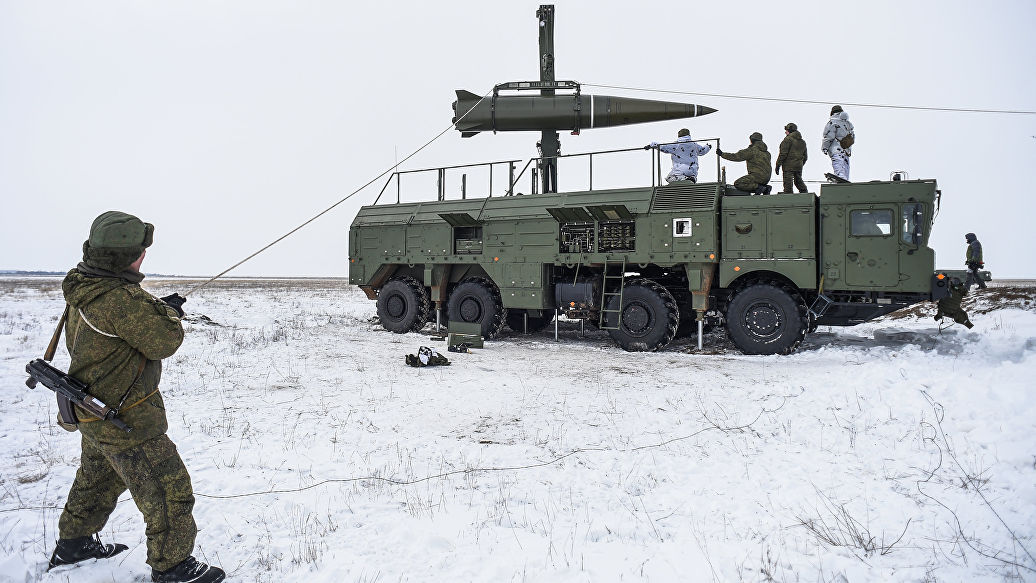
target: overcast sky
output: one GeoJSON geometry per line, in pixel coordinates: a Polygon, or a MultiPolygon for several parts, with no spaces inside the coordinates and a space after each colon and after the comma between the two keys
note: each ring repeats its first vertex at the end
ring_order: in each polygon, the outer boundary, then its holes
{"type": "MultiPolygon", "coordinates": [[[[110,209],[129,211],[157,226],[144,271],[208,276],[223,270],[363,185],[449,126],[456,88],[483,94],[497,82],[537,79],[537,2],[127,1],[0,1],[0,269],[66,270],[77,263],[93,217],[110,209]]],[[[804,178],[820,181],[831,165],[820,153],[820,138],[831,104],[843,102],[1023,110],[1036,110],[1036,45],[1031,28],[1036,19],[1036,2],[629,2],[560,0],[556,2],[556,77],[584,82],[683,91],[823,100],[819,106],[657,94],[588,88],[585,92],[700,103],[720,110],[704,118],[561,135],[564,153],[637,146],[673,138],[684,125],[696,136],[723,138],[724,149],[737,150],[758,130],[775,151],[788,121],[797,122],[810,148],[804,178]]],[[[995,277],[1035,277],[1036,116],[909,111],[845,106],[858,133],[852,159],[853,180],[888,179],[891,170],[906,169],[912,178],[936,178],[944,196],[932,239],[939,267],[963,268],[964,232],[977,232],[995,277]]],[[[347,275],[347,229],[360,205],[372,202],[382,181],[240,268],[233,275],[347,275]]],[[[482,134],[465,140],[452,130],[405,164],[404,170],[533,156],[536,133],[482,134]]],[[[609,172],[630,184],[649,182],[645,159],[633,156],[610,164],[609,172]]],[[[586,170],[562,168],[562,191],[586,170]]],[[[715,175],[715,157],[704,158],[702,179],[715,175]]],[[[729,182],[743,173],[744,164],[727,163],[729,182]]]]}

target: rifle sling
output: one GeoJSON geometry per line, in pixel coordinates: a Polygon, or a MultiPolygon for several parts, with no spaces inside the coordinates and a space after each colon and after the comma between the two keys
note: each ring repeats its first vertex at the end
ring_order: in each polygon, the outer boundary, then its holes
{"type": "Polygon", "coordinates": [[[63,328],[68,318],[70,307],[67,302],[64,311],[58,322],[55,331],[43,357],[44,361],[51,362],[53,359],[57,348],[63,328]]]}

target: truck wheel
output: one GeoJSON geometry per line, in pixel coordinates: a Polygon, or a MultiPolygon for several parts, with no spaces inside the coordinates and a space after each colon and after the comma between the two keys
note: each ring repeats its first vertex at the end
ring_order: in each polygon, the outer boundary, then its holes
{"type": "MultiPolygon", "coordinates": [[[[539,332],[546,328],[554,319],[554,311],[549,311],[543,316],[528,316],[527,323],[528,334],[531,334],[539,332]]],[[[507,311],[506,322],[508,327],[517,333],[524,334],[526,322],[523,317],[525,310],[518,310],[512,309],[507,311]]]]}
{"type": "MultiPolygon", "coordinates": [[[[622,304],[619,329],[608,329],[609,335],[623,348],[628,351],[656,351],[662,349],[670,343],[674,337],[680,320],[679,309],[674,298],[664,287],[653,281],[644,279],[636,279],[626,283],[622,295],[622,304]]],[[[612,296],[608,302],[608,310],[617,310],[619,300],[618,296],[612,296]]],[[[606,326],[614,326],[616,314],[612,312],[606,316],[606,326]]]]}
{"type": "Polygon", "coordinates": [[[504,324],[505,312],[498,289],[489,280],[482,278],[474,278],[460,283],[451,293],[447,303],[447,313],[449,321],[477,322],[481,324],[482,336],[487,339],[495,338],[501,331],[504,324]]]}
{"type": "Polygon", "coordinates": [[[727,328],[730,339],[746,354],[756,355],[787,354],[793,351],[804,338],[806,331],[806,312],[804,304],[792,297],[788,290],[773,284],[764,283],[750,286],[737,293],[730,302],[727,311],[727,328]]]}
{"type": "Polygon", "coordinates": [[[422,284],[412,277],[403,277],[388,282],[378,291],[377,312],[382,326],[389,331],[402,334],[421,330],[427,321],[431,309],[431,305],[427,291],[422,284]]]}

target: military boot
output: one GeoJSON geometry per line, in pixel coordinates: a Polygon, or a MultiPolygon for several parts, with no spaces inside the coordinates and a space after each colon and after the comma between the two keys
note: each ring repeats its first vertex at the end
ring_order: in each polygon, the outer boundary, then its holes
{"type": "Polygon", "coordinates": [[[199,562],[193,556],[186,559],[167,571],[152,571],[152,582],[181,583],[217,583],[225,580],[225,574],[222,569],[199,562]]]}
{"type": "Polygon", "coordinates": [[[98,535],[68,539],[59,539],[50,560],[48,570],[58,566],[72,564],[91,559],[100,559],[112,557],[128,549],[127,545],[119,544],[101,544],[98,535]]]}

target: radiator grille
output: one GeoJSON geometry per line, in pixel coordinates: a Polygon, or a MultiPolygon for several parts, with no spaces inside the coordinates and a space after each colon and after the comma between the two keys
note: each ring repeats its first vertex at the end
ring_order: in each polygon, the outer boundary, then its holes
{"type": "Polygon", "coordinates": [[[719,190],[716,184],[705,184],[701,185],[689,183],[687,184],[672,184],[655,188],[651,206],[651,212],[662,212],[684,210],[712,210],[716,208],[719,190]]]}

